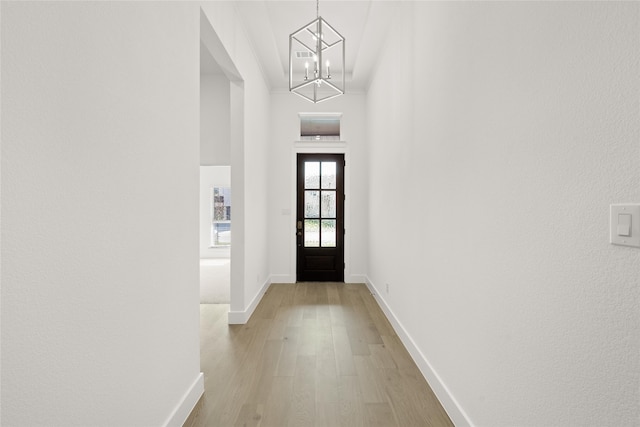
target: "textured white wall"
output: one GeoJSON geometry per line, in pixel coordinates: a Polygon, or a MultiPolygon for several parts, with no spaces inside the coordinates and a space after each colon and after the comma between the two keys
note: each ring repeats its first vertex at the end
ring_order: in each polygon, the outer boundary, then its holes
{"type": "Polygon", "coordinates": [[[637,426],[640,419],[640,250],[609,245],[609,203],[640,202],[640,4],[633,2],[415,2],[395,24],[368,94],[368,141],[370,148],[370,279],[467,416],[458,418],[459,426],[469,421],[477,426],[637,426]],[[389,245],[389,234],[398,238],[389,245]]]}
{"type": "Polygon", "coordinates": [[[365,130],[365,95],[356,93],[345,95],[324,103],[314,104],[288,93],[273,93],[271,97],[271,117],[274,124],[271,128],[269,160],[269,239],[270,267],[275,281],[295,281],[295,256],[292,245],[295,238],[295,208],[292,204],[292,191],[295,191],[295,171],[292,166],[293,142],[300,139],[300,124],[299,113],[307,112],[324,113],[342,113],[341,124],[341,139],[346,141],[345,147],[349,150],[346,173],[351,182],[347,182],[346,225],[350,247],[346,248],[345,257],[347,266],[345,281],[362,281],[367,271],[367,246],[368,242],[367,227],[368,210],[367,193],[367,144],[364,138],[365,130]]]}
{"type": "MultiPolygon", "coordinates": [[[[229,258],[230,254],[229,247],[210,248],[211,240],[211,195],[213,187],[231,187],[231,175],[229,166],[200,166],[200,258],[229,258]]],[[[232,207],[232,220],[233,218],[233,205],[232,207]]]]}
{"type": "Polygon", "coordinates": [[[200,164],[211,166],[227,166],[231,164],[230,121],[230,82],[226,76],[215,74],[203,74],[200,78],[200,126],[201,130],[200,137],[200,164]]]}
{"type": "Polygon", "coordinates": [[[2,2],[2,425],[13,426],[155,426],[165,424],[199,374],[198,299],[199,29],[199,12],[195,4],[96,2],[2,2]]]}

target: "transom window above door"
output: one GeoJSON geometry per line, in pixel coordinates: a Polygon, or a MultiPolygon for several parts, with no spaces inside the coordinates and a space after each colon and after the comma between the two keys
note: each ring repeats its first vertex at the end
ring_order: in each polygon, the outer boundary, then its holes
{"type": "Polygon", "coordinates": [[[341,113],[300,113],[300,141],[341,141],[341,113]]]}

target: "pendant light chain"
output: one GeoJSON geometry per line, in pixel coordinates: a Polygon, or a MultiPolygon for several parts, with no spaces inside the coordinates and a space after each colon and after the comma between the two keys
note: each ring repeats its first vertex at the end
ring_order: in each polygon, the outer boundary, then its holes
{"type": "Polygon", "coordinates": [[[316,18],[319,18],[319,0],[317,0],[317,14],[316,18]]]}

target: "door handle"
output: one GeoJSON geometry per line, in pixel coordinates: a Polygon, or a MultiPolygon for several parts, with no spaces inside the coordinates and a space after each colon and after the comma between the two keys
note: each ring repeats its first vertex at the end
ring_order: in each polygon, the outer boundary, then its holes
{"type": "Polygon", "coordinates": [[[302,221],[297,221],[297,228],[298,230],[302,230],[303,226],[302,225],[302,221]]]}

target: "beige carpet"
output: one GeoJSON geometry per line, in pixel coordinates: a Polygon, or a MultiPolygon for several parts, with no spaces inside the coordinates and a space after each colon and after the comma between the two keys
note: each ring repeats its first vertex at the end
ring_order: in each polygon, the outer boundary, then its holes
{"type": "Polygon", "coordinates": [[[200,303],[209,304],[228,304],[230,300],[230,259],[200,259],[200,303]]]}

